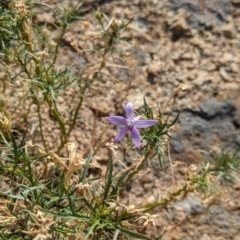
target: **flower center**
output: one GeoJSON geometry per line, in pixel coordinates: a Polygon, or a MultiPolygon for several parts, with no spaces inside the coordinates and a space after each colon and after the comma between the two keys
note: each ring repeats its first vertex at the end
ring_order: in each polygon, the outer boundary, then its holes
{"type": "Polygon", "coordinates": [[[132,128],[134,124],[134,122],[133,121],[129,121],[127,124],[127,127],[132,128]]]}

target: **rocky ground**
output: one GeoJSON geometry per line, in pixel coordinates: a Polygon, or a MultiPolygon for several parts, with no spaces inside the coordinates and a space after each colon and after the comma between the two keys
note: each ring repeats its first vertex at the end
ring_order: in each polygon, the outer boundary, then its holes
{"type": "MultiPolygon", "coordinates": [[[[170,148],[172,160],[185,163],[189,166],[193,164],[200,164],[211,155],[211,150],[217,147],[226,147],[230,150],[236,150],[240,145],[240,0],[145,0],[87,1],[83,8],[83,18],[92,24],[90,30],[94,32],[94,21],[91,11],[98,7],[111,18],[129,20],[134,17],[133,21],[127,28],[122,36],[122,41],[119,45],[119,50],[124,58],[117,56],[109,61],[103,76],[104,81],[95,84],[92,88],[83,107],[82,123],[72,135],[71,140],[78,141],[80,151],[88,148],[97,139],[92,139],[92,126],[96,115],[98,124],[94,135],[100,135],[104,124],[100,122],[102,117],[112,114],[122,114],[126,102],[132,102],[137,109],[142,107],[144,95],[154,109],[159,105],[163,108],[177,88],[181,86],[183,90],[166,107],[164,114],[174,117],[180,112],[180,116],[172,133],[170,148]]],[[[149,227],[146,232],[154,239],[165,230],[164,240],[223,240],[240,240],[240,178],[236,175],[233,183],[229,184],[225,182],[216,183],[222,194],[203,200],[197,194],[193,194],[182,201],[180,200],[163,209],[157,210],[156,227],[149,227]]],[[[167,191],[172,184],[171,168],[167,167],[166,172],[161,172],[158,163],[154,162],[151,169],[139,180],[135,181],[129,189],[129,194],[133,199],[142,199],[149,200],[167,191]]],[[[83,37],[85,29],[82,25],[75,22],[64,36],[65,44],[58,62],[60,68],[65,66],[66,62],[77,62],[79,66],[88,64],[87,56],[79,56],[70,45],[73,38],[81,45],[87,44],[83,37]]],[[[49,148],[53,148],[59,133],[54,127],[54,122],[48,116],[48,112],[46,108],[46,128],[49,133],[49,148]]],[[[41,24],[46,21],[51,25],[51,12],[49,8],[44,14],[36,14],[35,22],[41,24]]],[[[44,2],[60,8],[72,6],[75,1],[67,1],[49,0],[44,2]]],[[[175,182],[180,182],[185,176],[184,167],[174,167],[175,182]]],[[[32,127],[32,131],[37,133],[35,108],[33,108],[27,121],[32,127]]],[[[64,102],[63,112],[72,102],[64,102]]],[[[116,132],[109,129],[107,136],[112,136],[116,132]]],[[[74,91],[65,93],[74,96],[74,91]]],[[[63,104],[60,98],[58,103],[63,104]]],[[[54,28],[53,33],[58,32],[54,28]]]]}
{"type": "MultiPolygon", "coordinates": [[[[205,159],[205,150],[208,154],[213,146],[229,147],[236,150],[240,143],[240,130],[239,126],[240,108],[240,75],[239,71],[240,61],[240,2],[224,0],[203,1],[176,0],[164,1],[157,0],[149,1],[138,0],[129,2],[125,1],[110,1],[102,4],[101,9],[110,16],[118,18],[123,14],[127,18],[135,18],[125,34],[124,39],[132,41],[134,45],[130,49],[138,63],[137,68],[137,74],[132,83],[132,87],[127,97],[127,99],[136,105],[140,104],[144,94],[153,105],[157,103],[163,106],[177,87],[181,84],[184,89],[167,109],[166,113],[176,114],[177,110],[181,112],[171,144],[172,159],[176,161],[183,161],[188,164],[199,164],[205,159]]],[[[240,239],[239,209],[240,205],[239,180],[233,185],[220,187],[221,197],[202,201],[196,196],[191,196],[183,201],[175,202],[170,208],[161,210],[159,216],[156,220],[156,229],[152,228],[148,229],[148,234],[155,238],[159,232],[166,231],[163,239],[199,239],[203,240],[218,239],[240,239]]],[[[143,198],[146,192],[152,192],[148,198],[158,194],[160,185],[160,191],[165,191],[172,182],[168,172],[159,174],[159,168],[156,166],[144,177],[133,185],[131,192],[139,198],[143,198]]],[[[129,74],[124,70],[119,70],[118,78],[124,81],[129,81],[129,74]]],[[[181,174],[181,170],[177,169],[175,175],[176,180],[181,174]]]]}

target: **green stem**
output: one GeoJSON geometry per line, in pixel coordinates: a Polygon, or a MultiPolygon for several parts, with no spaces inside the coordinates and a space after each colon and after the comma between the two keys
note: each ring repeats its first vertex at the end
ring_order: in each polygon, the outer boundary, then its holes
{"type": "Polygon", "coordinates": [[[55,101],[53,101],[53,103],[54,107],[53,110],[54,118],[55,116],[59,124],[61,131],[63,134],[64,139],[67,141],[67,134],[64,121],[63,120],[60,115],[55,101]]]}
{"type": "Polygon", "coordinates": [[[46,143],[43,132],[42,124],[42,120],[40,110],[40,103],[38,103],[37,106],[37,111],[39,120],[40,134],[44,147],[45,151],[48,152],[47,146],[46,143]]]}
{"type": "Polygon", "coordinates": [[[87,82],[83,88],[81,93],[80,100],[74,113],[74,116],[70,125],[67,135],[70,136],[71,132],[73,129],[75,127],[78,113],[82,105],[84,98],[85,93],[87,89],[91,86],[97,77],[99,72],[105,67],[105,57],[106,53],[104,53],[103,59],[101,63],[100,64],[99,68],[93,75],[92,79],[87,82]]]}
{"type": "Polygon", "coordinates": [[[157,207],[162,206],[166,206],[170,204],[173,201],[179,198],[179,197],[183,192],[185,195],[189,192],[193,192],[194,190],[193,188],[189,188],[188,190],[188,186],[186,183],[183,187],[178,190],[174,192],[168,197],[165,199],[164,199],[161,201],[151,203],[144,206],[141,206],[142,209],[144,209],[144,213],[149,212],[153,210],[157,207]]]}
{"type": "Polygon", "coordinates": [[[65,124],[62,118],[61,117],[59,112],[55,101],[53,101],[53,107],[52,104],[51,100],[47,97],[45,97],[45,99],[50,109],[51,109],[54,116],[54,117],[58,123],[60,128],[61,134],[61,139],[60,137],[61,141],[59,148],[58,146],[58,151],[62,150],[61,149],[67,141],[68,139],[67,130],[66,132],[65,124]]]}
{"type": "Polygon", "coordinates": [[[66,31],[67,25],[68,24],[64,24],[61,35],[60,36],[58,39],[57,45],[56,46],[53,60],[52,64],[55,64],[57,59],[58,53],[59,48],[62,41],[62,39],[66,31]]]}
{"type": "Polygon", "coordinates": [[[132,171],[130,171],[130,172],[126,178],[126,179],[122,185],[122,189],[124,189],[127,184],[132,178],[132,177],[138,173],[143,169],[145,163],[148,159],[149,156],[152,151],[150,149],[146,155],[145,155],[143,160],[141,161],[139,165],[137,165],[135,169],[132,171]]]}
{"type": "Polygon", "coordinates": [[[87,88],[88,87],[84,87],[84,88],[81,94],[80,100],[75,110],[74,115],[74,116],[71,123],[68,131],[67,136],[70,136],[71,132],[73,129],[75,127],[78,113],[82,105],[84,99],[84,95],[87,88]]]}

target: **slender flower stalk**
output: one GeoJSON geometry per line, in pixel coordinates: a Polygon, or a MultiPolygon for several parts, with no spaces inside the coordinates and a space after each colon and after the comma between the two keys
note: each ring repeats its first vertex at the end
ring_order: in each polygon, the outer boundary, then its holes
{"type": "Polygon", "coordinates": [[[141,116],[139,116],[135,117],[134,113],[133,104],[131,103],[127,103],[126,108],[126,118],[121,116],[110,116],[105,118],[107,122],[114,124],[121,125],[123,125],[121,129],[115,137],[114,142],[114,143],[119,142],[129,131],[131,134],[131,136],[134,144],[136,148],[140,149],[141,145],[141,142],[139,133],[138,128],[146,128],[150,127],[154,125],[159,121],[155,120],[140,120],[141,116]]]}

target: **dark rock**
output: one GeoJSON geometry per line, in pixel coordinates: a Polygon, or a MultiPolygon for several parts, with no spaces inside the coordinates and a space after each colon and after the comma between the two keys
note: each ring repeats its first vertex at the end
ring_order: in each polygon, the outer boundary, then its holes
{"type": "Polygon", "coordinates": [[[202,117],[209,120],[216,117],[232,116],[233,114],[236,109],[233,103],[229,100],[222,101],[218,101],[214,99],[210,99],[200,103],[200,108],[202,113],[202,117]]]}
{"type": "Polygon", "coordinates": [[[180,141],[172,141],[172,148],[175,153],[179,153],[183,152],[185,148],[182,142],[180,141]]]}
{"type": "Polygon", "coordinates": [[[233,117],[233,124],[234,124],[236,128],[240,128],[240,112],[236,112],[233,117]]]}
{"type": "MultiPolygon", "coordinates": [[[[199,150],[204,150],[209,152],[212,146],[218,144],[223,147],[227,147],[233,150],[240,146],[240,138],[239,140],[240,133],[238,117],[240,113],[232,102],[227,100],[223,101],[219,101],[212,99],[205,101],[200,104],[201,111],[195,111],[187,109],[180,114],[177,124],[179,124],[179,131],[174,135],[172,135],[173,139],[171,145],[173,152],[178,154],[183,152],[187,153],[199,150]]],[[[191,159],[185,159],[184,162],[191,162],[191,159]]]]}
{"type": "Polygon", "coordinates": [[[180,9],[184,10],[189,16],[187,22],[188,20],[188,23],[192,28],[210,30],[212,27],[217,26],[221,26],[227,23],[227,18],[230,14],[231,12],[229,0],[210,0],[212,1],[206,0],[171,0],[170,3],[170,9],[176,11],[180,9]]]}

